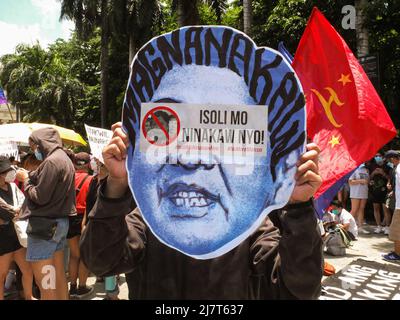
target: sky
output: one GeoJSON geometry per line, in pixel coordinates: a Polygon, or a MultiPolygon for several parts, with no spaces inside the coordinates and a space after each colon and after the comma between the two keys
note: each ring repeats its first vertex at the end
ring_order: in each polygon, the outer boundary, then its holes
{"type": "Polygon", "coordinates": [[[58,38],[68,39],[74,27],[74,23],[66,19],[60,22],[59,18],[61,5],[59,0],[0,0],[0,56],[9,53],[14,53],[16,45],[20,43],[35,44],[38,40],[42,47],[47,47],[48,44],[52,43],[58,38]]]}

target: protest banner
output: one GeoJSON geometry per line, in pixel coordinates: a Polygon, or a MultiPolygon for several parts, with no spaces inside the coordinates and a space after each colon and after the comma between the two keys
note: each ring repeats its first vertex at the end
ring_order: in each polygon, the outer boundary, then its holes
{"type": "Polygon", "coordinates": [[[85,124],[85,128],[92,155],[98,159],[103,163],[104,163],[102,155],[102,151],[104,147],[108,144],[112,137],[112,132],[113,131],[100,128],[94,127],[89,126],[85,124]]]}
{"type": "Polygon", "coordinates": [[[171,104],[143,103],[142,107],[140,151],[147,155],[147,160],[155,164],[158,160],[162,163],[175,164],[181,159],[201,158],[203,164],[246,164],[248,168],[253,168],[258,159],[266,156],[267,140],[267,132],[265,124],[267,123],[267,106],[247,106],[221,105],[171,104]]]}
{"type": "Polygon", "coordinates": [[[390,264],[383,264],[378,262],[365,260],[361,259],[357,259],[341,270],[336,274],[323,281],[323,291],[320,300],[400,300],[400,267],[390,264]]]}
{"type": "Polygon", "coordinates": [[[247,35],[232,28],[220,26],[195,26],[182,28],[154,38],[139,50],[133,62],[123,108],[123,125],[130,139],[127,162],[129,185],[145,222],[157,239],[166,245],[196,259],[208,259],[222,255],[240,244],[257,229],[268,214],[273,210],[281,208],[288,202],[295,185],[296,162],[304,150],[306,141],[304,96],[300,83],[291,66],[277,51],[264,47],[257,47],[247,35]]]}
{"type": "Polygon", "coordinates": [[[16,142],[9,141],[3,140],[5,139],[0,139],[0,155],[5,156],[8,158],[13,157],[18,161],[20,160],[19,157],[19,152],[18,147],[16,142]]]}

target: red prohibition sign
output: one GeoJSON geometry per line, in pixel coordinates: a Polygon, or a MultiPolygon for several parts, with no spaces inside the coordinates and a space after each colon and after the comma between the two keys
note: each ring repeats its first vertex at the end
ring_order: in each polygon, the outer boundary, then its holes
{"type": "Polygon", "coordinates": [[[167,106],[159,106],[148,111],[144,117],[142,123],[142,130],[143,134],[147,141],[154,145],[159,146],[166,146],[170,144],[177,139],[180,131],[180,120],[176,112],[167,106]],[[161,131],[165,137],[165,141],[160,141],[156,140],[149,136],[149,132],[154,129],[162,130],[161,131]],[[175,133],[170,136],[171,132],[169,132],[169,124],[174,118],[177,124],[175,133]],[[161,117],[163,114],[168,117],[169,120],[164,119],[166,118],[161,117]],[[162,112],[160,115],[160,111],[162,112]],[[158,115],[155,114],[158,113],[158,115]]]}

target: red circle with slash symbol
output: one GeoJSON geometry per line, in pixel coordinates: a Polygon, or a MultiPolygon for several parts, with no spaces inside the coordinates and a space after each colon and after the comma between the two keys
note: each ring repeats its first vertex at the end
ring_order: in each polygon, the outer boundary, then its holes
{"type": "Polygon", "coordinates": [[[148,142],[154,145],[159,146],[166,146],[170,144],[177,139],[180,131],[180,120],[177,113],[173,110],[167,106],[159,106],[148,111],[144,117],[142,123],[142,131],[144,136],[148,142]],[[175,121],[176,125],[173,125],[175,121]]]}

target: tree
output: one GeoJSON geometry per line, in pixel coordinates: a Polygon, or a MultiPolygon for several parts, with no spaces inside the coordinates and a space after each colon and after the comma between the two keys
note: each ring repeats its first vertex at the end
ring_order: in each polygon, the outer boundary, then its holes
{"type": "Polygon", "coordinates": [[[23,110],[23,120],[28,122],[37,121],[57,124],[83,132],[83,123],[97,125],[100,98],[99,71],[98,65],[100,42],[99,35],[85,42],[79,41],[75,35],[70,41],[58,40],[46,50],[37,45],[32,46],[18,45],[15,54],[5,55],[0,60],[2,67],[0,71],[0,80],[7,91],[9,101],[23,110]]]}
{"type": "Polygon", "coordinates": [[[252,12],[252,0],[243,0],[243,25],[244,31],[247,35],[251,36],[252,20],[253,13],[252,12]]]}
{"type": "Polygon", "coordinates": [[[390,115],[393,120],[396,127],[400,129],[400,115],[399,111],[400,99],[400,1],[381,1],[373,0],[368,2],[365,8],[365,27],[369,32],[369,49],[370,53],[379,56],[380,91],[380,95],[387,108],[390,115]]]}
{"type": "Polygon", "coordinates": [[[68,18],[74,21],[77,27],[78,36],[83,40],[92,34],[95,27],[100,25],[101,29],[101,60],[100,62],[101,68],[101,127],[107,127],[108,95],[109,77],[109,48],[110,34],[109,30],[110,10],[110,0],[61,0],[61,12],[60,19],[68,18]]]}
{"type": "Polygon", "coordinates": [[[366,12],[365,14],[367,4],[366,0],[356,0],[355,3],[356,10],[357,14],[356,25],[357,49],[357,56],[359,57],[368,55],[369,51],[368,36],[368,30],[366,27],[365,23],[366,17],[366,12]]]}
{"type": "Polygon", "coordinates": [[[173,0],[172,5],[173,9],[176,9],[177,13],[178,21],[179,26],[198,25],[200,20],[199,18],[198,1],[199,0],[173,0]]]}
{"type": "Polygon", "coordinates": [[[130,66],[134,56],[140,47],[160,31],[162,18],[161,13],[161,5],[159,0],[115,0],[111,9],[112,21],[112,34],[115,39],[122,36],[123,40],[125,35],[129,38],[129,65],[130,66]]]}
{"type": "Polygon", "coordinates": [[[223,16],[224,15],[227,8],[228,4],[226,0],[205,0],[204,2],[210,6],[214,11],[216,16],[216,23],[221,25],[223,16]]]}

